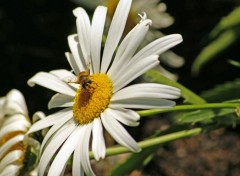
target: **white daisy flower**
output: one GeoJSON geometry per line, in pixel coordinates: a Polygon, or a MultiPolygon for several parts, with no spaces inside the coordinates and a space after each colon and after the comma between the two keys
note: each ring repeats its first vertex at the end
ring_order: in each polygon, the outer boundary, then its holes
{"type": "Polygon", "coordinates": [[[181,42],[183,38],[178,34],[170,35],[156,40],[145,47],[136,53],[138,47],[144,38],[151,24],[151,20],[146,18],[146,14],[143,14],[141,20],[120,43],[123,32],[131,5],[131,0],[120,0],[111,23],[102,55],[101,52],[101,44],[106,16],[107,11],[106,7],[100,6],[96,8],[91,23],[85,10],[81,8],[76,8],[73,12],[76,17],[77,31],[79,33],[69,36],[68,40],[71,53],[66,53],[67,59],[73,70],[73,73],[66,70],[56,70],[48,72],[40,72],[33,76],[27,83],[31,86],[37,84],[57,92],[52,98],[49,103],[49,108],[64,107],[64,109],[50,115],[34,124],[28,132],[34,132],[44,128],[52,126],[44,138],[41,148],[42,154],[39,165],[39,175],[42,176],[48,169],[48,175],[59,175],[63,174],[68,160],[71,154],[73,154],[72,172],[74,176],[80,175],[85,172],[88,175],[95,175],[90,166],[89,155],[89,146],[91,142],[91,149],[96,160],[105,157],[106,149],[103,133],[103,127],[109,132],[116,142],[134,152],[139,152],[140,149],[136,142],[128,133],[122,125],[137,126],[140,118],[139,114],[129,108],[139,109],[162,108],[167,108],[175,105],[175,102],[165,99],[177,99],[180,95],[180,90],[170,86],[150,83],[146,84],[145,83],[126,86],[132,81],[143,73],[159,64],[158,55],[181,42]]]}
{"type": "MultiPolygon", "coordinates": [[[[28,112],[24,97],[17,89],[12,89],[6,96],[0,99],[1,120],[0,133],[0,176],[12,176],[24,174],[34,175],[34,172],[32,172],[35,166],[34,160],[30,161],[32,162],[30,166],[26,164],[30,156],[35,156],[29,153],[30,147],[37,147],[34,149],[40,148],[40,144],[33,139],[25,135],[31,125],[31,123],[28,116],[28,112]]],[[[42,116],[40,112],[34,115],[34,118],[42,116]]],[[[30,149],[33,150],[33,148],[30,149]]]]}

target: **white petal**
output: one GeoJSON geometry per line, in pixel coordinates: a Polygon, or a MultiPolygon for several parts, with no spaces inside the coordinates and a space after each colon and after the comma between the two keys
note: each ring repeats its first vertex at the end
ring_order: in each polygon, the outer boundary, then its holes
{"type": "Polygon", "coordinates": [[[151,20],[144,20],[138,24],[136,28],[132,29],[135,31],[132,31],[130,36],[127,36],[127,39],[122,41],[121,45],[120,45],[115,58],[108,72],[108,74],[111,78],[114,81],[118,79],[119,70],[123,68],[125,68],[125,66],[129,61],[132,57],[135,52],[143,40],[149,28],[149,26],[151,22],[151,20]],[[122,53],[121,54],[121,56],[119,56],[118,52],[122,53]]]}
{"type": "Polygon", "coordinates": [[[30,122],[26,119],[25,115],[21,114],[16,114],[6,117],[3,123],[3,126],[6,126],[12,123],[19,123],[17,122],[21,123],[24,122],[25,124],[26,120],[29,124],[30,126],[30,122]]]}
{"type": "Polygon", "coordinates": [[[120,89],[125,86],[136,78],[144,73],[150,69],[154,67],[159,64],[158,57],[157,55],[153,55],[148,57],[147,57],[138,62],[133,65],[129,65],[124,69],[123,69],[119,72],[121,72],[120,76],[121,75],[114,83],[113,81],[114,87],[114,92],[118,91],[120,89]]]}
{"type": "Polygon", "coordinates": [[[92,61],[91,63],[93,67],[93,73],[99,73],[100,67],[100,63],[101,45],[102,39],[105,22],[107,10],[107,8],[102,6],[98,6],[95,11],[93,17],[92,21],[91,34],[91,53],[92,61]]]}
{"type": "Polygon", "coordinates": [[[156,68],[161,74],[170,79],[175,81],[178,80],[178,75],[170,72],[164,68],[163,68],[160,64],[158,68],[156,68]]]}
{"type": "Polygon", "coordinates": [[[34,168],[33,169],[29,174],[29,176],[38,176],[38,166],[34,168]]]}
{"type": "Polygon", "coordinates": [[[9,165],[19,160],[23,155],[24,154],[23,151],[19,150],[15,150],[10,152],[1,160],[0,165],[0,171],[2,170],[9,165]]]}
{"type": "Polygon", "coordinates": [[[86,66],[86,63],[84,57],[80,48],[79,42],[78,40],[78,36],[77,34],[73,34],[68,36],[68,42],[70,49],[72,53],[67,52],[65,55],[66,56],[68,61],[70,65],[74,71],[77,76],[79,72],[85,70],[86,66]]]}
{"type": "Polygon", "coordinates": [[[66,163],[62,171],[59,176],[64,176],[66,167],[68,163],[66,163]]]}
{"type": "Polygon", "coordinates": [[[60,131],[67,127],[71,125],[73,122],[73,120],[70,120],[66,121],[65,119],[61,119],[53,125],[48,131],[46,135],[45,135],[41,145],[40,152],[41,154],[43,150],[44,149],[46,144],[51,140],[51,136],[52,138],[53,136],[58,134],[56,133],[58,133],[62,132],[60,131]],[[56,134],[54,134],[55,132],[56,134]]]}
{"type": "Polygon", "coordinates": [[[64,82],[57,77],[51,74],[44,72],[40,72],[36,74],[32,77],[32,78],[28,80],[28,85],[32,87],[33,86],[36,84],[38,84],[39,85],[55,91],[57,92],[71,96],[74,96],[76,93],[73,89],[68,86],[67,83],[64,82]]]}
{"type": "MultiPolygon", "coordinates": [[[[130,32],[129,31],[127,35],[126,35],[121,43],[118,48],[116,54],[114,58],[114,61],[117,60],[121,59],[120,58],[123,54],[128,46],[129,42],[130,42],[134,35],[136,30],[139,29],[139,24],[137,24],[130,32]]],[[[132,58],[128,58],[129,60],[132,58]]]]}
{"type": "Polygon", "coordinates": [[[145,84],[138,84],[132,85],[122,89],[115,93],[111,99],[111,101],[128,99],[131,98],[159,98],[174,99],[179,98],[180,94],[181,94],[179,89],[171,86],[161,84],[147,83],[145,84]]]}
{"type": "Polygon", "coordinates": [[[91,167],[89,157],[89,144],[90,136],[92,128],[92,123],[90,123],[90,124],[82,126],[83,129],[81,133],[85,135],[83,136],[82,136],[80,141],[78,141],[82,143],[79,145],[78,143],[77,147],[81,146],[80,147],[79,156],[81,159],[81,164],[87,176],[88,175],[95,175],[91,167]]]}
{"type": "Polygon", "coordinates": [[[18,103],[22,110],[23,110],[24,114],[28,114],[27,106],[25,100],[25,99],[22,93],[16,89],[12,89],[6,96],[6,101],[13,101],[17,103],[18,103]]]}
{"type": "Polygon", "coordinates": [[[113,54],[119,42],[125,27],[127,18],[129,13],[132,1],[133,0],[120,0],[114,14],[109,30],[106,41],[102,59],[101,69],[101,73],[106,73],[107,70],[111,61],[113,54]]]}
{"type": "Polygon", "coordinates": [[[43,176],[47,166],[53,157],[55,153],[63,143],[66,140],[76,127],[74,123],[65,126],[60,129],[53,137],[45,149],[41,157],[39,164],[39,175],[42,176],[43,176]]]}
{"type": "Polygon", "coordinates": [[[91,37],[90,32],[91,29],[90,22],[89,18],[86,12],[83,8],[79,7],[75,9],[74,8],[73,12],[76,17],[77,17],[76,22],[78,34],[78,38],[81,49],[82,52],[86,63],[88,64],[90,61],[90,41],[91,37]]]}
{"type": "Polygon", "coordinates": [[[38,111],[34,113],[32,117],[32,122],[34,123],[39,120],[43,119],[47,116],[43,113],[44,112],[38,111]]]}
{"type": "Polygon", "coordinates": [[[0,175],[3,176],[13,176],[18,175],[16,174],[20,171],[18,170],[23,166],[14,165],[10,165],[6,167],[6,169],[5,167],[3,171],[0,171],[0,175]]]}
{"type": "Polygon", "coordinates": [[[81,160],[80,153],[82,149],[81,147],[82,143],[83,135],[84,135],[82,131],[81,130],[81,134],[80,132],[78,142],[75,148],[73,156],[72,171],[72,175],[75,176],[84,175],[84,171],[81,164],[81,160]]]}
{"type": "Polygon", "coordinates": [[[6,100],[3,106],[3,112],[6,117],[6,115],[9,116],[16,114],[22,114],[27,115],[26,112],[19,103],[14,101],[6,100]]]}
{"type": "MultiPolygon", "coordinates": [[[[3,105],[5,101],[5,97],[0,97],[0,124],[1,122],[1,121],[4,115],[3,110],[3,105]]],[[[1,128],[1,124],[0,126],[1,128]]]]}
{"type": "Polygon", "coordinates": [[[139,125],[139,124],[138,120],[140,119],[140,115],[134,111],[132,110],[120,108],[112,108],[110,104],[110,109],[112,110],[108,112],[111,114],[111,118],[112,117],[124,124],[130,126],[135,126],[139,125]]]}
{"type": "Polygon", "coordinates": [[[32,125],[27,134],[35,132],[48,127],[51,126],[56,123],[62,119],[65,119],[67,122],[71,117],[72,119],[72,112],[71,108],[66,108],[62,110],[50,115],[43,119],[39,121],[38,121],[32,125]]]}
{"type": "MultiPolygon", "coordinates": [[[[81,68],[83,69],[80,68],[82,67],[78,58],[78,57],[75,58],[71,53],[67,52],[65,52],[65,55],[68,61],[68,62],[70,65],[73,71],[77,76],[81,70],[83,70],[85,69],[81,68]]],[[[76,54],[80,57],[78,53],[76,54]]],[[[72,47],[72,44],[68,44],[71,45],[72,47]]]]}
{"type": "Polygon", "coordinates": [[[62,146],[60,150],[58,152],[52,163],[48,173],[48,175],[60,175],[60,174],[62,171],[67,162],[68,159],[73,152],[79,139],[79,134],[81,131],[80,127],[77,127],[70,135],[66,141],[62,146]]]}
{"type": "Polygon", "coordinates": [[[106,109],[101,115],[102,115],[101,119],[102,119],[103,124],[106,129],[111,135],[120,145],[124,146],[130,150],[134,152],[138,152],[140,151],[140,147],[138,146],[136,142],[123,127],[118,121],[113,118],[112,119],[112,114],[110,109],[106,109]]]}
{"type": "Polygon", "coordinates": [[[71,72],[67,70],[63,69],[59,69],[57,70],[53,70],[48,73],[52,74],[60,79],[65,82],[69,81],[68,80],[68,78],[75,78],[76,76],[71,72]]]}
{"type": "Polygon", "coordinates": [[[185,59],[182,57],[178,55],[171,51],[166,51],[165,53],[161,55],[160,60],[163,64],[164,63],[169,66],[175,68],[181,67],[185,62],[185,59]]]}
{"type": "Polygon", "coordinates": [[[29,122],[25,120],[21,120],[23,121],[16,121],[3,126],[3,128],[1,128],[0,135],[0,139],[4,136],[9,133],[18,131],[25,132],[26,132],[31,125],[30,122],[29,122]]]}
{"type": "Polygon", "coordinates": [[[73,105],[73,97],[71,96],[66,95],[58,93],[54,95],[51,99],[48,104],[48,107],[49,109],[57,107],[72,107],[73,105]]]}
{"type": "Polygon", "coordinates": [[[77,176],[81,175],[80,176],[84,175],[84,171],[81,164],[82,160],[82,157],[81,159],[80,155],[82,148],[83,139],[85,135],[84,130],[85,129],[81,127],[83,126],[78,126],[81,128],[81,132],[79,134],[79,139],[74,151],[73,157],[72,170],[72,174],[73,176],[77,176]]]}
{"type": "Polygon", "coordinates": [[[18,135],[14,137],[13,137],[3,144],[0,148],[0,158],[2,158],[5,153],[6,152],[14,145],[18,143],[19,142],[23,141],[24,135],[18,135]]]}
{"type": "Polygon", "coordinates": [[[116,108],[120,107],[123,108],[128,108],[145,109],[150,109],[165,108],[169,108],[173,106],[175,106],[176,103],[174,101],[162,99],[156,98],[130,98],[132,99],[128,99],[111,102],[111,107],[116,108]]]}
{"type": "Polygon", "coordinates": [[[105,140],[104,140],[102,124],[100,118],[95,118],[93,122],[93,128],[92,132],[93,136],[92,143],[92,149],[95,159],[98,160],[101,158],[105,158],[106,151],[105,140]]]}
{"type": "Polygon", "coordinates": [[[130,62],[130,64],[132,63],[136,63],[141,60],[141,59],[146,57],[150,55],[155,55],[155,54],[159,55],[169,49],[178,44],[182,42],[182,36],[178,34],[173,34],[171,35],[165,36],[152,42],[139,51],[132,59],[130,62]]]}

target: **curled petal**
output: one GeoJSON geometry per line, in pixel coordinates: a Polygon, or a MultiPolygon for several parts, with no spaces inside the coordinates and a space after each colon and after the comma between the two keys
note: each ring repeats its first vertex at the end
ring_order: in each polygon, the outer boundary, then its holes
{"type": "Polygon", "coordinates": [[[57,77],[49,73],[44,72],[40,72],[38,73],[28,80],[28,85],[31,86],[35,86],[33,85],[37,84],[39,85],[55,91],[63,94],[71,96],[75,96],[75,92],[72,88],[68,86],[66,82],[63,81],[57,77]]]}

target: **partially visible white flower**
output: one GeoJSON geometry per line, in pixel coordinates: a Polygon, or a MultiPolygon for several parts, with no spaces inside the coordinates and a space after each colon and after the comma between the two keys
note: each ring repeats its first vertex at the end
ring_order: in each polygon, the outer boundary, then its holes
{"type": "MultiPolygon", "coordinates": [[[[40,144],[32,138],[25,135],[30,127],[31,125],[25,100],[21,92],[13,88],[4,98],[3,96],[0,100],[1,121],[0,132],[0,176],[12,176],[19,175],[24,168],[24,174],[29,173],[31,176],[31,171],[35,166],[33,162],[31,168],[26,168],[26,162],[27,164],[26,158],[30,156],[28,156],[30,148],[36,150],[40,149],[40,144]]],[[[39,112],[34,115],[34,117],[42,117],[42,114],[39,112]]]]}
{"type": "MultiPolygon", "coordinates": [[[[167,7],[165,3],[161,2],[161,0],[133,0],[131,9],[133,17],[134,17],[134,23],[136,24],[138,23],[137,14],[144,12],[146,12],[147,13],[149,18],[153,20],[153,23],[152,28],[154,28],[159,29],[168,27],[174,23],[174,21],[173,17],[169,15],[166,11],[167,11],[167,7]]],[[[90,0],[86,1],[76,0],[71,0],[78,4],[82,6],[90,9],[94,9],[99,5],[104,5],[108,7],[110,12],[109,16],[110,15],[112,16],[118,2],[118,0],[90,0]]]]}
{"type": "Polygon", "coordinates": [[[152,19],[153,23],[152,27],[158,29],[164,28],[168,27],[174,23],[174,21],[173,17],[169,15],[166,11],[167,11],[167,7],[165,3],[161,2],[161,0],[148,0],[146,3],[146,0],[133,0],[133,6],[132,4],[133,10],[137,13],[145,12],[147,13],[149,18],[152,19]]]}
{"type": "Polygon", "coordinates": [[[69,157],[73,154],[72,172],[73,176],[79,176],[85,172],[88,175],[94,175],[89,160],[89,145],[92,144],[91,148],[95,159],[98,160],[105,157],[106,151],[105,141],[103,133],[103,126],[115,140],[116,142],[134,152],[139,152],[140,148],[135,141],[129,134],[122,125],[133,126],[138,126],[140,117],[139,114],[130,109],[168,108],[174,106],[176,102],[166,99],[177,99],[180,95],[180,89],[162,84],[145,83],[128,86],[127,85],[145,72],[159,64],[158,55],[181,42],[182,38],[180,34],[175,34],[163,37],[154,41],[143,48],[140,51],[136,52],[147,33],[150,25],[153,22],[144,15],[139,23],[121,40],[131,5],[131,0],[120,0],[112,20],[108,33],[105,45],[102,52],[102,39],[107,12],[107,8],[102,6],[97,7],[95,11],[91,23],[86,11],[82,8],[76,8],[73,12],[76,17],[77,33],[68,37],[68,40],[71,53],[66,53],[67,59],[73,71],[61,70],[55,70],[48,72],[40,72],[33,76],[27,83],[31,86],[37,84],[57,92],[52,98],[49,103],[49,108],[61,107],[65,108],[33,124],[29,133],[43,129],[47,127],[51,127],[44,139],[41,146],[41,157],[39,165],[39,176],[43,176],[48,170],[48,175],[59,175],[63,174],[69,157]],[[71,80],[66,78],[74,78],[71,80]]]}
{"type": "Polygon", "coordinates": [[[1,126],[3,118],[4,118],[3,108],[3,104],[5,99],[4,97],[0,97],[0,126],[1,126]]]}
{"type": "MultiPolygon", "coordinates": [[[[159,0],[133,0],[132,9],[132,11],[136,14],[140,14],[143,12],[147,13],[148,18],[152,20],[152,24],[149,31],[146,36],[144,42],[143,40],[142,46],[144,46],[156,39],[164,36],[164,35],[161,31],[161,29],[166,28],[170,26],[174,23],[174,18],[168,13],[167,12],[167,5],[159,0]]],[[[185,62],[184,58],[176,54],[172,51],[168,50],[160,55],[159,60],[163,63],[170,67],[175,68],[181,67],[184,63],[185,62]]],[[[158,71],[159,71],[164,75],[169,78],[173,80],[177,80],[178,79],[178,75],[174,73],[172,73],[167,70],[160,65],[159,66],[158,71]]],[[[138,24],[138,20],[137,16],[133,14],[133,19],[132,23],[138,24]]],[[[111,4],[113,0],[106,0],[107,2],[111,4]]],[[[115,0],[113,1],[117,1],[119,0],[115,0]]]]}

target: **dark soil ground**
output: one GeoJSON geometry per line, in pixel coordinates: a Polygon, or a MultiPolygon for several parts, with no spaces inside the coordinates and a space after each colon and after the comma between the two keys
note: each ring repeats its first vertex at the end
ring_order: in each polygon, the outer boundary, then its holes
{"type": "Polygon", "coordinates": [[[227,131],[223,129],[219,129],[212,132],[208,134],[204,134],[186,139],[178,140],[170,143],[164,147],[161,148],[157,151],[156,156],[150,164],[145,168],[147,174],[138,174],[141,175],[146,175],[177,176],[240,176],[240,135],[233,132],[227,131]]]}
{"type": "MultiPolygon", "coordinates": [[[[155,153],[153,159],[144,167],[134,171],[129,174],[131,176],[240,176],[240,137],[238,128],[231,128],[227,129],[221,128],[208,133],[202,134],[188,138],[180,139],[169,143],[159,147],[155,153]]],[[[99,162],[94,162],[93,167],[97,175],[102,176],[108,175],[115,166],[125,160],[130,155],[126,154],[121,154],[123,155],[111,156],[99,162]]],[[[150,136],[154,130],[163,130],[169,127],[168,121],[153,119],[146,122],[141,131],[150,136]]]]}

